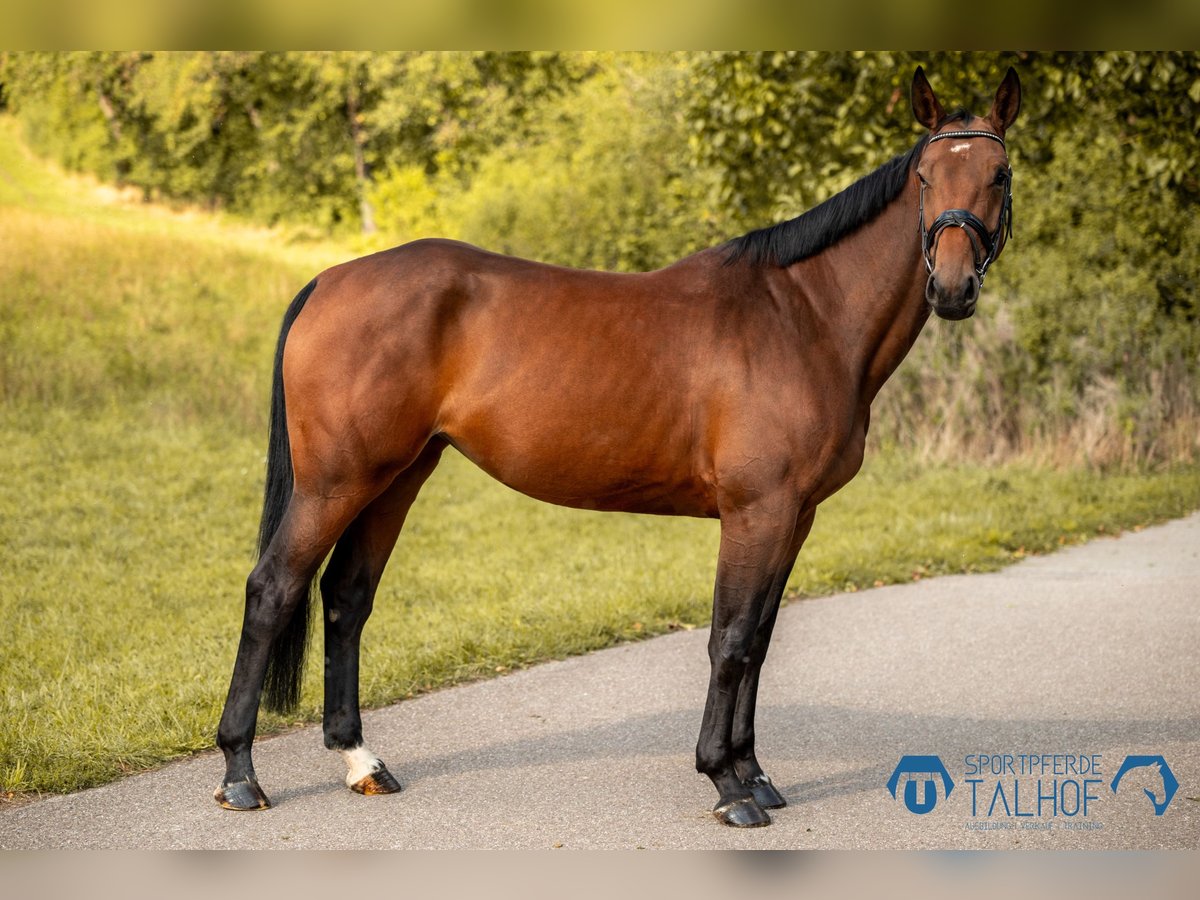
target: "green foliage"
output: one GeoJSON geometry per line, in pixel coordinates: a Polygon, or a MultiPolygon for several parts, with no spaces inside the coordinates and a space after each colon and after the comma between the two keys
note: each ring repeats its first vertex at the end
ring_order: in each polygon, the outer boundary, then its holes
{"type": "Polygon", "coordinates": [[[453,186],[429,174],[423,165],[409,165],[391,166],[384,174],[377,176],[368,196],[375,211],[375,221],[389,242],[402,243],[426,237],[443,237],[458,238],[460,231],[444,211],[445,195],[452,191],[453,186]]]}
{"type": "Polygon", "coordinates": [[[364,202],[374,169],[386,160],[457,172],[470,172],[474,158],[517,130],[530,109],[581,77],[587,68],[578,58],[558,53],[370,53],[363,51],[227,52],[205,51],[187,53],[35,52],[7,54],[0,72],[8,103],[24,121],[31,145],[71,169],[142,188],[147,195],[233,208],[268,222],[306,220],[326,229],[370,225],[371,210],[364,202]]]}
{"type": "MultiPolygon", "coordinates": [[[[584,55],[553,52],[451,52],[410,52],[372,55],[367,76],[380,86],[380,98],[367,115],[374,132],[395,135],[396,159],[433,170],[467,178],[480,157],[508,139],[520,139],[526,132],[526,121],[543,106],[567,94],[595,70],[593,63],[584,55]]],[[[382,148],[376,162],[384,159],[382,148]]]]}
{"type": "Polygon", "coordinates": [[[522,134],[510,136],[480,158],[469,181],[453,170],[441,169],[431,175],[410,165],[394,168],[380,180],[372,195],[381,228],[395,241],[441,234],[500,251],[569,266],[641,271],[663,265],[719,239],[714,216],[697,215],[695,197],[712,184],[688,172],[685,126],[676,101],[687,72],[681,60],[650,63],[637,57],[620,56],[568,96],[530,116],[522,134]]]}
{"type": "MultiPolygon", "coordinates": [[[[722,172],[722,200],[731,206],[743,228],[757,227],[804,211],[911,146],[922,133],[911,112],[909,90],[915,66],[923,64],[940,86],[953,74],[953,89],[967,98],[990,99],[1008,64],[1021,62],[1004,54],[876,52],[755,51],[701,53],[693,62],[687,109],[691,146],[697,160],[722,172]]],[[[947,110],[955,108],[947,96],[947,110]]]]}
{"type": "Polygon", "coordinates": [[[710,52],[689,54],[484,52],[9,53],[0,58],[0,83],[31,144],[67,167],[140,189],[144,194],[233,210],[259,221],[305,223],[314,234],[362,231],[361,250],[436,234],[565,265],[629,270],[653,268],[748,229],[796,215],[908,147],[920,134],[908,104],[914,66],[924,64],[945,106],[985,113],[1009,64],[1021,74],[1024,102],[1008,146],[1015,171],[1015,241],[993,271],[979,316],[923,341],[881,398],[874,439],[949,453],[1041,453],[1046,458],[1108,466],[1193,458],[1200,449],[1200,352],[1197,347],[1198,230],[1191,214],[1200,198],[1200,54],[1193,52],[710,52]]]}
{"type": "Polygon", "coordinates": [[[1031,172],[1027,190],[1054,202],[1032,204],[1022,229],[1036,249],[1007,275],[1006,288],[1024,300],[1014,308],[1025,348],[1040,371],[1054,369],[1078,384],[1091,373],[1140,379],[1172,362],[1197,356],[1198,344],[1195,253],[1200,227],[1176,194],[1142,189],[1131,199],[1130,183],[1136,183],[1116,135],[1101,132],[1081,147],[1075,137],[1061,134],[1050,143],[1058,160],[1052,169],[1031,172]],[[1146,369],[1128,370],[1129,359],[1144,361],[1146,369]],[[1090,178],[1095,181],[1087,191],[1077,189],[1090,178]]]}

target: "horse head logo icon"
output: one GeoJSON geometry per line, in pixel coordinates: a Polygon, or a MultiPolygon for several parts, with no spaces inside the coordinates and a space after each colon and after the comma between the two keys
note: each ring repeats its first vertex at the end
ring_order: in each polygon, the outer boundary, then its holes
{"type": "Polygon", "coordinates": [[[1131,755],[1126,757],[1111,784],[1111,791],[1116,794],[1120,782],[1127,772],[1138,768],[1147,767],[1161,778],[1163,795],[1161,801],[1153,790],[1143,787],[1143,791],[1150,800],[1154,808],[1156,816],[1162,816],[1179,787],[1179,783],[1162,755],[1131,755]]]}

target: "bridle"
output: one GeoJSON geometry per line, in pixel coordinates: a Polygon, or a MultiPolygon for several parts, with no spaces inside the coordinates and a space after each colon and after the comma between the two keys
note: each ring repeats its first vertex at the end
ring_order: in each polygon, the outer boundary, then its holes
{"type": "MultiPolygon", "coordinates": [[[[922,250],[927,270],[931,275],[935,266],[933,257],[941,231],[948,227],[961,227],[971,241],[976,273],[981,287],[986,271],[1000,252],[1002,232],[1006,240],[1012,237],[1012,170],[1009,166],[1004,198],[997,227],[994,232],[989,232],[983,222],[970,211],[963,209],[948,209],[937,216],[930,228],[926,230],[924,214],[924,181],[920,184],[919,218],[922,250]]],[[[1003,138],[991,132],[979,130],[962,130],[940,133],[929,138],[927,144],[946,139],[983,138],[993,140],[1004,146],[1003,138]]]]}

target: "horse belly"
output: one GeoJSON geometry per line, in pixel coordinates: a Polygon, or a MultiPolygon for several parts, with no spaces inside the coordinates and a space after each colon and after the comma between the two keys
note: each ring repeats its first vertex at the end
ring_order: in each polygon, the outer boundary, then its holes
{"type": "Polygon", "coordinates": [[[688,415],[671,409],[647,392],[619,395],[564,389],[527,391],[492,402],[472,403],[446,424],[443,433],[457,449],[497,480],[527,495],[553,504],[588,509],[706,517],[716,516],[716,504],[709,484],[698,474],[688,415]]]}

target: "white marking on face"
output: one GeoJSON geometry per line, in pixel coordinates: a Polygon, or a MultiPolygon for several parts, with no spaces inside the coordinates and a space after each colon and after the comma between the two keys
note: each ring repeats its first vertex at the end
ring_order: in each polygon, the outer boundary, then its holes
{"type": "Polygon", "coordinates": [[[950,146],[949,152],[956,153],[971,149],[971,144],[968,142],[963,142],[950,146]]]}
{"type": "Polygon", "coordinates": [[[346,782],[348,786],[352,786],[381,767],[382,763],[364,744],[351,749],[340,751],[349,768],[346,782]]]}

